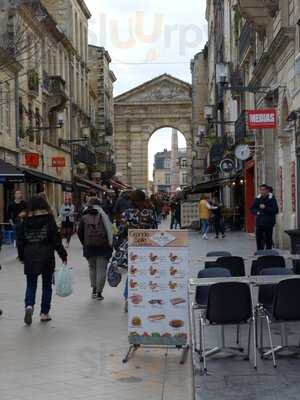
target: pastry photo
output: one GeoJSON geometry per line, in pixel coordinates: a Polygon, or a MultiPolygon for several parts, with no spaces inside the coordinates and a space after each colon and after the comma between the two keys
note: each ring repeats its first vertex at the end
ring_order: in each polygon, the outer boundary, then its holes
{"type": "Polygon", "coordinates": [[[141,318],[137,316],[134,316],[131,321],[132,326],[136,326],[135,327],[141,326],[142,320],[141,322],[141,318]]]}
{"type": "Polygon", "coordinates": [[[169,322],[169,326],[173,328],[179,328],[184,326],[184,321],[175,319],[173,320],[172,320],[169,322]]]}

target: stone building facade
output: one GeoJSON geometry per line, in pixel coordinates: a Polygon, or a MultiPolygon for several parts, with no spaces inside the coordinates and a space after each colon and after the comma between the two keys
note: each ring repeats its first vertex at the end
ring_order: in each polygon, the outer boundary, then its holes
{"type": "MultiPolygon", "coordinates": [[[[177,176],[175,181],[174,178],[174,167],[172,167],[172,151],[165,150],[161,152],[156,153],[154,161],[153,178],[153,193],[162,192],[166,192],[170,194],[174,194],[178,188],[182,188],[186,187],[189,183],[189,179],[188,172],[189,171],[188,164],[186,149],[178,149],[176,159],[176,164],[177,176]]],[[[173,152],[174,155],[174,149],[173,152]]]]}
{"type": "MultiPolygon", "coordinates": [[[[288,246],[288,237],[284,234],[285,230],[299,226],[300,219],[299,188],[300,164],[298,153],[298,140],[300,100],[299,92],[300,82],[300,57],[299,30],[300,6],[298,0],[278,0],[270,2],[258,0],[226,0],[221,2],[217,0],[207,0],[207,14],[209,35],[208,46],[208,104],[213,105],[214,119],[220,121],[221,126],[215,127],[216,135],[224,135],[231,138],[232,147],[227,145],[227,156],[234,158],[233,148],[238,144],[248,144],[251,148],[251,156],[244,164],[235,160],[239,181],[243,184],[244,211],[245,226],[248,232],[254,232],[254,219],[249,209],[260,184],[266,183],[273,187],[280,207],[276,232],[276,243],[284,247],[288,246]],[[265,129],[249,130],[248,125],[248,110],[271,109],[276,110],[276,129],[265,129]]],[[[236,181],[230,192],[230,198],[235,197],[239,186],[236,181]]]]}
{"type": "MultiPolygon", "coordinates": [[[[10,156],[10,163],[19,167],[25,173],[25,183],[24,190],[28,196],[44,188],[53,207],[56,212],[66,193],[74,189],[75,177],[88,179],[90,175],[90,166],[94,160],[92,150],[88,145],[91,131],[95,122],[95,94],[89,84],[88,75],[88,21],[91,15],[83,0],[52,1],[48,0],[34,0],[23,2],[4,4],[1,14],[1,36],[3,44],[9,43],[8,49],[19,63],[19,72],[11,82],[11,91],[16,111],[15,121],[11,128],[11,135],[15,137],[15,146],[8,145],[16,153],[15,160],[10,156]],[[78,144],[70,145],[68,141],[79,140],[87,140],[86,145],[78,144]],[[15,41],[7,41],[8,32],[15,32],[15,41]],[[18,33],[22,38],[22,43],[18,43],[18,33]],[[18,50],[18,44],[22,49],[22,55],[18,50]]],[[[12,197],[16,185],[12,185],[8,197],[12,197]]],[[[3,152],[1,147],[0,158],[4,159],[3,152]]]]}
{"type": "Polygon", "coordinates": [[[96,94],[96,113],[94,134],[92,137],[95,147],[98,161],[96,168],[93,173],[93,177],[96,179],[101,178],[106,180],[112,177],[115,173],[115,166],[113,156],[113,144],[114,122],[114,110],[113,87],[116,78],[113,72],[110,68],[111,58],[106,48],[89,45],[89,82],[96,94]]]}

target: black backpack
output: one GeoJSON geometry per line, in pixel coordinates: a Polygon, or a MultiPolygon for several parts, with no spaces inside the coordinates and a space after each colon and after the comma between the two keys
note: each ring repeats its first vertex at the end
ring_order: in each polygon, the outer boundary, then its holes
{"type": "Polygon", "coordinates": [[[107,232],[101,217],[100,215],[89,215],[84,216],[84,246],[89,247],[109,247],[109,242],[107,232]]]}

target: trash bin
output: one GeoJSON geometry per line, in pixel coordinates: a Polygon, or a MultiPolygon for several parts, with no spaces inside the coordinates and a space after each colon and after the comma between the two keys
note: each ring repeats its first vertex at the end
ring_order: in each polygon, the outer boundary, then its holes
{"type": "MultiPolygon", "coordinates": [[[[296,229],[292,230],[290,230],[284,231],[289,235],[291,242],[291,253],[300,255],[300,229],[296,229]]],[[[294,260],[293,263],[293,268],[295,273],[300,275],[300,260],[294,260]]]]}

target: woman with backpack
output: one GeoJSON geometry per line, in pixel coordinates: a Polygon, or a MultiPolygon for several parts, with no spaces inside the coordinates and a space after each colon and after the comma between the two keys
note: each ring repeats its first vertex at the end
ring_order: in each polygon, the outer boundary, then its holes
{"type": "Polygon", "coordinates": [[[55,268],[55,251],[58,253],[63,263],[67,264],[67,253],[62,244],[61,238],[56,223],[49,205],[43,197],[37,195],[31,198],[22,216],[22,221],[18,228],[17,235],[20,259],[24,264],[24,272],[26,276],[27,284],[25,299],[25,314],[24,321],[27,325],[31,325],[35,302],[38,278],[41,274],[42,278],[42,297],[40,317],[41,322],[47,322],[51,320],[49,313],[51,307],[52,289],[53,275],[55,268]]]}
{"type": "Polygon", "coordinates": [[[78,229],[78,236],[80,241],[83,246],[83,256],[88,260],[90,276],[90,281],[92,289],[92,298],[103,300],[104,298],[102,294],[106,281],[107,264],[112,252],[113,239],[111,222],[108,216],[101,207],[101,202],[96,196],[89,199],[87,207],[84,211],[78,229]]]}

